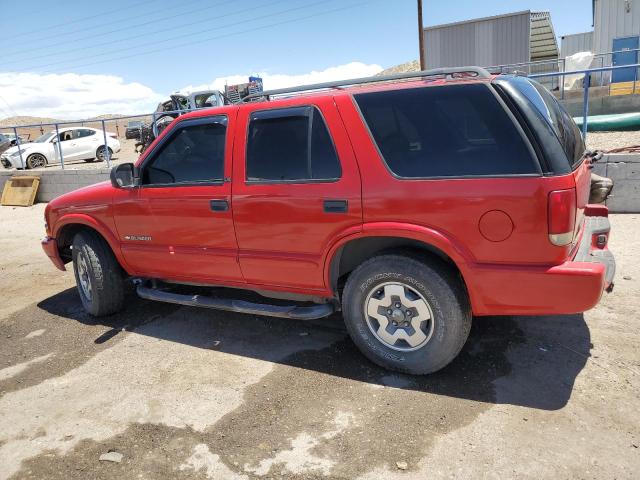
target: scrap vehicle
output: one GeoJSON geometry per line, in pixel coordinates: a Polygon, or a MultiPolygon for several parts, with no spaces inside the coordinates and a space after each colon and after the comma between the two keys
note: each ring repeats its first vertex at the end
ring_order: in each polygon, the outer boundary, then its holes
{"type": "Polygon", "coordinates": [[[125,139],[140,139],[141,135],[141,130],[143,125],[143,121],[139,120],[128,121],[125,132],[125,139]]]}
{"type": "Polygon", "coordinates": [[[174,119],[183,114],[193,110],[205,108],[210,108],[225,105],[225,100],[223,94],[217,90],[206,90],[194,92],[188,95],[180,94],[171,94],[169,99],[159,104],[153,116],[153,121],[149,124],[142,124],[139,129],[138,141],[135,147],[137,152],[142,154],[153,141],[174,119]]]}
{"type": "Polygon", "coordinates": [[[0,154],[1,154],[12,146],[12,141],[9,137],[2,133],[0,133],[0,154]]]}
{"type": "Polygon", "coordinates": [[[86,127],[59,128],[57,135],[55,130],[44,134],[31,142],[13,146],[0,155],[0,161],[5,168],[27,169],[40,168],[61,162],[61,158],[65,161],[73,161],[84,160],[85,162],[104,161],[108,150],[110,156],[120,151],[121,147],[115,133],[107,132],[106,149],[104,139],[105,135],[102,130],[86,127]]]}
{"type": "Polygon", "coordinates": [[[610,229],[607,206],[588,203],[591,169],[599,154],[588,150],[573,120],[550,92],[528,77],[492,75],[477,66],[408,73],[269,91],[246,96],[241,103],[182,114],[135,162],[113,167],[110,181],[63,195],[50,202],[45,209],[46,233],[42,248],[59,270],[72,261],[80,300],[87,312],[95,316],[110,315],[124,308],[126,284],[132,282],[143,299],[306,321],[341,312],[350,337],[367,358],[384,367],[413,374],[427,374],[443,368],[457,356],[469,335],[472,316],[529,315],[576,314],[595,307],[604,292],[613,289],[615,260],[608,248],[610,229]]]}

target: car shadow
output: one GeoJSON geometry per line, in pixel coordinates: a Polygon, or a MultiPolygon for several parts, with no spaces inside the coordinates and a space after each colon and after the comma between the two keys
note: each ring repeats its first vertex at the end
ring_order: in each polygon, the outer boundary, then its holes
{"type": "Polygon", "coordinates": [[[349,339],[339,314],[310,322],[256,316],[149,302],[129,293],[126,299],[127,306],[121,313],[97,319],[84,312],[76,291],[73,287],[38,303],[38,307],[65,320],[94,325],[100,324],[110,328],[93,341],[97,344],[103,344],[125,331],[235,355],[258,359],[377,385],[497,404],[509,404],[546,410],[556,410],[565,406],[571,395],[576,378],[586,364],[592,347],[589,329],[582,314],[534,317],[475,317],[468,340],[457,358],[443,370],[427,376],[414,376],[394,373],[376,366],[365,358],[349,339]]]}

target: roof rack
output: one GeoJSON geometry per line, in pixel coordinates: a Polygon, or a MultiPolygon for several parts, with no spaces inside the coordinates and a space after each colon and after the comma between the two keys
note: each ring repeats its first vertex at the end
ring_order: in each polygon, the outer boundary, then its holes
{"type": "Polygon", "coordinates": [[[295,87],[277,89],[254,93],[244,97],[240,103],[250,101],[262,97],[269,97],[269,96],[304,92],[314,90],[328,89],[361,84],[382,82],[405,79],[441,76],[448,80],[460,78],[491,78],[491,74],[483,68],[479,67],[457,67],[453,68],[441,68],[415,72],[411,72],[380,76],[365,77],[353,79],[313,84],[295,87]]]}

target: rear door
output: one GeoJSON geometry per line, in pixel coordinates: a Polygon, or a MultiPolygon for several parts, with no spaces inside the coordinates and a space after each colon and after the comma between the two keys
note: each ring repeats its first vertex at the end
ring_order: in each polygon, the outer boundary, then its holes
{"type": "Polygon", "coordinates": [[[99,146],[104,143],[104,139],[101,137],[102,133],[91,129],[79,129],[77,135],[77,143],[79,147],[80,157],[83,159],[95,158],[96,152],[99,146]]]}
{"type": "Polygon", "coordinates": [[[234,160],[233,191],[234,220],[238,239],[240,263],[245,280],[252,284],[287,287],[288,290],[323,290],[325,286],[323,276],[324,256],[332,242],[351,229],[361,229],[362,219],[360,174],[346,132],[332,98],[328,97],[313,99],[298,99],[288,102],[286,106],[273,107],[268,103],[245,104],[239,111],[234,160]]]}

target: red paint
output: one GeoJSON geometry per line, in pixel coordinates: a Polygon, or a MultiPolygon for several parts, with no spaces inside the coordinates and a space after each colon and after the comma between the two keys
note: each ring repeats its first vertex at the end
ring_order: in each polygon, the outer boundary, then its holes
{"type": "Polygon", "coordinates": [[[505,240],[512,234],[514,227],[512,220],[506,213],[500,210],[493,210],[484,214],[480,219],[478,227],[483,237],[492,242],[500,242],[505,240]]]}
{"type": "Polygon", "coordinates": [[[66,270],[64,263],[61,258],[59,253],[57,244],[55,239],[47,236],[41,242],[42,247],[45,253],[56,267],[57,268],[62,271],[66,270]]]}
{"type": "MultiPolygon", "coordinates": [[[[229,116],[225,176],[233,180],[214,186],[114,189],[108,182],[63,195],[48,204],[46,214],[52,237],[56,238],[64,227],[78,222],[94,229],[104,236],[125,270],[132,275],[254,289],[262,289],[331,297],[330,266],[335,254],[348,242],[364,237],[391,236],[417,240],[440,250],[458,266],[467,287],[475,315],[576,313],[592,307],[598,300],[604,286],[604,271],[602,265],[572,262],[584,215],[603,214],[602,208],[588,206],[588,161],[571,174],[562,176],[428,180],[398,180],[388,172],[352,100],[353,92],[451,83],[440,80],[433,82],[407,82],[328,91],[269,102],[253,103],[198,111],[180,117],[159,137],[164,137],[183,120],[222,114],[229,116]],[[342,177],[334,183],[254,184],[245,182],[245,153],[248,118],[252,111],[300,105],[316,105],[326,120],[341,163],[342,177]],[[575,238],[573,244],[560,247],[552,245],[548,237],[550,191],[576,191],[575,238]],[[347,214],[328,214],[323,211],[323,200],[348,200],[347,214]],[[209,200],[227,200],[231,208],[225,212],[211,212],[209,200]],[[131,235],[151,236],[151,241],[125,240],[131,235]]],[[[61,262],[51,239],[43,247],[58,267],[61,262]]],[[[137,164],[153,151],[153,144],[137,164]]]]}

